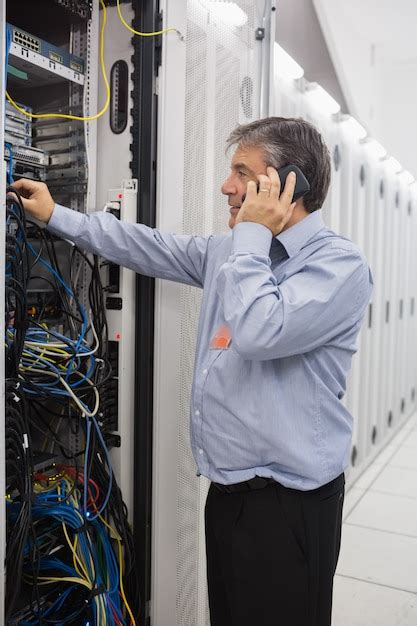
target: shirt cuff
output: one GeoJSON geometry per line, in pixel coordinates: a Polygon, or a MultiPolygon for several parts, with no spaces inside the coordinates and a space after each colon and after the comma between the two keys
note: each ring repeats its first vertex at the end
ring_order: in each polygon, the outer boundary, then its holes
{"type": "Polygon", "coordinates": [[[242,222],[235,225],[232,232],[232,254],[236,255],[241,254],[252,254],[262,256],[269,256],[272,240],[272,232],[265,226],[261,224],[253,222],[242,222]]]}
{"type": "Polygon", "coordinates": [[[84,214],[78,212],[58,204],[56,204],[47,225],[47,229],[54,233],[64,237],[72,238],[77,236],[80,231],[83,222],[85,218],[84,214]]]}

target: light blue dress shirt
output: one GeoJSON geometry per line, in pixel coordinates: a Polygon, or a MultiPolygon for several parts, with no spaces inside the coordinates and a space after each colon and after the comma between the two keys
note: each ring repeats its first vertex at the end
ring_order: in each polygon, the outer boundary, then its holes
{"type": "Polygon", "coordinates": [[[230,233],[206,237],[166,234],[143,225],[123,223],[110,214],[102,212],[85,215],[57,205],[47,227],[53,232],[72,240],[80,247],[143,274],[204,288],[198,334],[191,407],[191,446],[200,473],[215,482],[230,484],[247,480],[255,476],[271,477],[287,487],[303,490],[314,489],[329,482],[343,472],[349,461],[352,431],[352,417],[341,401],[346,389],[346,379],[356,347],[356,339],[372,291],[372,279],[365,257],[353,243],[329,230],[323,223],[321,211],[316,211],[274,238],[268,228],[256,223],[239,223],[230,233]],[[231,341],[213,342],[220,329],[228,329],[231,341]]]}

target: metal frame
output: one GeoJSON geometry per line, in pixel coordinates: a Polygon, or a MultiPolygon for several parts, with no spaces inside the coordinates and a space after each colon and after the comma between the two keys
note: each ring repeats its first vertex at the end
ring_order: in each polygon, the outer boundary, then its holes
{"type": "MultiPolygon", "coordinates": [[[[154,350],[154,304],[155,280],[139,275],[136,278],[136,333],[135,410],[136,420],[134,438],[135,455],[134,466],[134,499],[133,522],[136,556],[139,573],[141,600],[140,621],[146,626],[150,624],[149,611],[151,563],[152,468],[153,422],[153,372],[154,350]]],[[[132,157],[131,168],[133,177],[139,180],[137,211],[137,221],[150,226],[155,226],[156,152],[157,124],[157,103],[158,99],[156,91],[157,49],[158,41],[153,38],[145,38],[133,37],[134,51],[133,60],[134,64],[132,146],[132,157]]],[[[157,24],[158,5],[156,0],[136,0],[132,3],[136,14],[132,24],[134,28],[143,32],[150,32],[156,30],[157,24]]]]}
{"type": "MultiPolygon", "coordinates": [[[[135,384],[135,369],[134,365],[135,353],[135,319],[136,315],[135,288],[135,272],[124,267],[120,267],[120,287],[118,293],[111,296],[122,298],[122,306],[121,310],[111,309],[106,310],[109,340],[118,342],[119,346],[118,365],[118,428],[116,434],[120,436],[120,447],[114,447],[111,451],[112,466],[114,471],[131,519],[134,505],[133,493],[134,475],[134,440],[132,435],[135,427],[135,413],[133,389],[135,384]]],[[[137,189],[137,180],[131,179],[124,179],[120,188],[108,190],[107,198],[108,203],[119,208],[121,221],[132,223],[136,223],[137,189]]]]}
{"type": "MultiPolygon", "coordinates": [[[[1,621],[4,622],[5,600],[5,579],[4,572],[6,533],[5,464],[5,378],[4,355],[4,345],[2,341],[0,352],[0,565],[0,609],[1,621]]],[[[0,320],[1,328],[4,329],[5,286],[4,281],[5,266],[4,262],[5,254],[5,204],[6,182],[6,163],[2,156],[0,160],[0,277],[0,320]]],[[[0,5],[0,84],[5,85],[5,25],[6,21],[5,10],[5,5],[3,1],[0,5]]],[[[0,97],[0,146],[3,151],[4,139],[4,125],[5,107],[4,98],[0,97]]]]}
{"type": "MultiPolygon", "coordinates": [[[[152,579],[151,620],[154,625],[175,626],[176,617],[175,613],[177,586],[176,556],[177,534],[176,516],[179,486],[177,479],[177,448],[176,444],[178,428],[177,416],[179,412],[178,387],[178,374],[180,365],[180,333],[176,331],[181,325],[181,286],[172,282],[157,280],[156,285],[155,312],[155,360],[154,369],[156,381],[164,381],[163,385],[156,385],[154,396],[153,501],[152,538],[152,579]]],[[[162,85],[158,118],[158,174],[157,197],[158,206],[157,227],[164,231],[182,233],[184,163],[181,158],[172,159],[174,153],[179,154],[184,143],[185,103],[185,65],[186,45],[177,35],[165,38],[159,79],[162,85]]],[[[165,24],[174,24],[182,33],[186,33],[186,3],[165,1],[161,5],[165,24]]]]}

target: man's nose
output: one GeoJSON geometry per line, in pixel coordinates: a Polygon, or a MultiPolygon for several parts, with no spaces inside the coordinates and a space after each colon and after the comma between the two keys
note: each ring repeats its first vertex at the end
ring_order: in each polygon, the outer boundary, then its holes
{"type": "Polygon", "coordinates": [[[233,181],[232,177],[230,176],[226,178],[221,187],[221,192],[225,195],[235,195],[237,192],[236,184],[233,181]]]}

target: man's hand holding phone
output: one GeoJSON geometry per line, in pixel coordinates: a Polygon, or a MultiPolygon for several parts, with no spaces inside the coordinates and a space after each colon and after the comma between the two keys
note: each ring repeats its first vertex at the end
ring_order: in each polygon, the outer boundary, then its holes
{"type": "Polygon", "coordinates": [[[284,188],[281,194],[281,183],[277,170],[272,167],[267,167],[267,175],[258,175],[259,187],[258,192],[256,182],[250,181],[247,186],[247,190],[245,199],[236,217],[236,223],[247,222],[253,222],[261,224],[269,228],[274,236],[278,235],[284,228],[290,219],[292,215],[296,202],[292,202],[293,197],[296,184],[296,176],[295,172],[290,172],[286,179],[284,188]]]}

